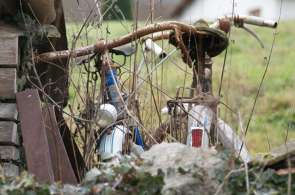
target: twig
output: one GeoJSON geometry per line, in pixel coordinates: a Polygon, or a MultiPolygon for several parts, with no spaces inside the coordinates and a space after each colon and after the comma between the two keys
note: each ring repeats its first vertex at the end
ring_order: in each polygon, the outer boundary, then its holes
{"type": "Polygon", "coordinates": [[[288,189],[287,187],[288,191],[288,195],[291,195],[292,193],[291,189],[292,187],[292,167],[291,162],[289,154],[287,158],[288,170],[288,189]]]}
{"type": "Polygon", "coordinates": [[[248,170],[248,166],[247,162],[244,162],[245,168],[245,175],[246,185],[247,191],[247,195],[250,195],[250,188],[249,179],[248,170]]]}

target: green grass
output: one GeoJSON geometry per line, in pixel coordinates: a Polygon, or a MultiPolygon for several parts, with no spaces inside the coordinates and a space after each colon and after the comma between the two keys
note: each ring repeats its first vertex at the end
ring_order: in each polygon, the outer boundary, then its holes
{"type": "MultiPolygon", "coordinates": [[[[270,149],[284,143],[286,136],[288,130],[288,140],[295,139],[295,129],[293,123],[295,119],[294,84],[295,74],[295,63],[294,65],[295,53],[291,51],[295,48],[295,42],[291,35],[295,33],[295,27],[292,22],[284,22],[279,25],[274,48],[269,67],[255,110],[254,115],[249,127],[249,131],[247,137],[247,144],[252,151],[259,152],[266,152],[270,149]]],[[[272,30],[266,29],[261,29],[253,28],[265,44],[265,49],[262,49],[254,39],[245,32],[238,30],[234,31],[231,38],[235,40],[229,49],[230,56],[226,68],[225,82],[223,87],[224,95],[224,100],[236,110],[241,112],[245,127],[246,125],[261,78],[266,67],[266,64],[273,38],[273,34],[272,30]]],[[[219,76],[221,71],[221,67],[216,65],[215,76],[219,76]]],[[[217,64],[222,64],[222,58],[216,58],[217,64]]]]}
{"type": "MultiPolygon", "coordinates": [[[[247,136],[247,145],[253,153],[263,153],[274,147],[284,143],[288,131],[288,140],[295,139],[295,103],[294,99],[295,95],[295,54],[294,50],[295,46],[295,40],[293,35],[295,34],[295,26],[293,21],[288,22],[283,22],[279,25],[274,48],[269,67],[249,128],[247,136]]],[[[231,44],[229,48],[228,53],[222,90],[222,96],[221,100],[227,104],[237,113],[239,112],[245,129],[259,84],[265,68],[273,38],[273,30],[269,29],[253,28],[266,46],[263,50],[256,40],[246,32],[240,29],[233,30],[231,37],[231,44]]],[[[115,38],[125,34],[133,29],[133,22],[128,22],[120,23],[118,22],[110,21],[103,24],[103,26],[91,28],[88,33],[83,33],[77,45],[81,46],[93,43],[100,38],[115,38]]],[[[159,75],[163,74],[163,88],[171,97],[175,96],[177,86],[183,86],[185,74],[168,60],[163,66],[164,68],[158,72],[159,75]]],[[[214,93],[217,94],[224,56],[224,54],[214,58],[213,74],[214,76],[214,93]]],[[[236,115],[227,110],[224,106],[219,105],[220,117],[224,119],[234,127],[238,129],[239,125],[236,115]]],[[[69,40],[73,33],[79,31],[79,25],[69,24],[68,29],[69,40]]],[[[179,52],[174,56],[173,61],[185,69],[186,68],[179,58],[179,52]]],[[[191,77],[187,75],[186,86],[190,86],[191,77]]],[[[166,97],[159,101],[163,103],[170,98],[166,97]]],[[[73,97],[74,90],[71,86],[71,97],[73,97]]],[[[151,123],[157,119],[150,117],[151,123]]],[[[74,75],[73,80],[79,79],[74,75]]],[[[138,59],[141,59],[139,54],[138,59]]],[[[189,73],[192,70],[188,69],[189,73]]]]}

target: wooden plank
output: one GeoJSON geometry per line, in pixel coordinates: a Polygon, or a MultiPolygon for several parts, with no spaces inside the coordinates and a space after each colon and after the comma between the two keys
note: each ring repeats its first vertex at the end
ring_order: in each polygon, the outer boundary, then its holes
{"type": "Polygon", "coordinates": [[[3,170],[2,174],[0,170],[0,174],[5,176],[8,177],[14,177],[19,176],[19,167],[11,163],[0,163],[0,165],[2,168],[2,172],[3,170]]]}
{"type": "Polygon", "coordinates": [[[49,148],[44,121],[43,122],[41,104],[38,92],[37,90],[30,89],[16,94],[16,98],[20,121],[23,140],[23,144],[25,151],[26,160],[28,169],[28,172],[34,174],[38,182],[42,183],[46,182],[53,183],[54,181],[54,174],[52,166],[49,148]]]}
{"type": "Polygon", "coordinates": [[[78,146],[74,139],[72,135],[72,133],[68,126],[67,127],[66,122],[63,117],[61,111],[57,111],[59,112],[55,112],[57,116],[57,120],[59,125],[61,135],[70,161],[73,168],[78,181],[81,181],[82,177],[86,174],[86,166],[82,155],[80,151],[79,150],[78,146]]]}
{"type": "Polygon", "coordinates": [[[12,68],[2,68],[4,69],[0,69],[0,98],[5,99],[15,99],[15,94],[17,90],[16,81],[16,69],[12,68]]]}
{"type": "Polygon", "coordinates": [[[0,21],[0,37],[12,37],[25,35],[24,34],[25,31],[14,25],[9,24],[5,23],[2,21],[0,21]]]}
{"type": "Polygon", "coordinates": [[[18,143],[17,126],[14,122],[4,121],[0,121],[0,144],[3,145],[17,145],[18,143]]]}
{"type": "MultiPolygon", "coordinates": [[[[16,104],[10,103],[0,103],[0,121],[4,120],[7,121],[5,120],[12,121],[16,121],[17,119],[17,111],[16,104]]],[[[1,72],[1,68],[0,70],[1,72]]]]}
{"type": "Polygon", "coordinates": [[[77,184],[77,180],[69,159],[63,142],[62,138],[60,134],[59,129],[54,110],[54,106],[50,105],[43,107],[42,112],[43,110],[43,118],[45,122],[46,130],[50,152],[52,163],[54,175],[54,178],[56,182],[60,181],[63,183],[73,184],[77,184]]]}
{"type": "Polygon", "coordinates": [[[18,52],[18,36],[15,36],[11,37],[0,37],[0,68],[3,67],[10,67],[12,68],[17,66],[19,57],[18,52]]]}
{"type": "Polygon", "coordinates": [[[271,158],[266,161],[261,162],[267,167],[268,167],[272,168],[276,166],[282,168],[282,166],[287,168],[287,164],[286,163],[288,158],[290,158],[292,164],[292,159],[295,164],[295,159],[291,157],[295,156],[295,140],[291,140],[284,144],[271,150],[270,154],[271,158]]]}
{"type": "Polygon", "coordinates": [[[11,146],[0,146],[0,161],[4,159],[5,160],[19,160],[19,149],[15,148],[17,147],[11,146]]]}

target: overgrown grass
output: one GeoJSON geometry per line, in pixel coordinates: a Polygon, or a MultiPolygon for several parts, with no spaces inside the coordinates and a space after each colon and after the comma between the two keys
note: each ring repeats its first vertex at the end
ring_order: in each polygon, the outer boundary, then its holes
{"type": "MultiPolygon", "coordinates": [[[[247,145],[253,153],[263,153],[274,147],[284,143],[287,140],[295,139],[295,89],[294,85],[295,81],[295,52],[293,51],[295,47],[295,42],[294,38],[295,30],[294,22],[283,22],[279,25],[274,48],[269,67],[249,128],[246,139],[247,145]]],[[[228,50],[227,60],[225,68],[225,74],[222,89],[222,100],[234,110],[234,114],[223,106],[219,106],[220,117],[227,121],[236,129],[240,129],[237,113],[240,113],[240,118],[245,130],[258,88],[259,83],[266,67],[266,64],[274,35],[274,31],[270,29],[257,28],[253,28],[265,44],[265,49],[261,48],[256,40],[246,32],[240,29],[233,30],[231,37],[231,44],[228,50]]],[[[127,33],[132,30],[133,22],[118,22],[110,21],[105,23],[100,27],[91,27],[87,33],[83,33],[76,46],[80,46],[94,43],[98,38],[114,38],[127,33]]],[[[182,86],[184,82],[185,73],[168,61],[163,66],[163,70],[159,74],[163,73],[163,90],[172,97],[175,96],[177,86],[182,86]]],[[[214,83],[214,93],[217,95],[224,56],[224,54],[214,58],[214,71],[213,75],[214,83]]],[[[73,33],[79,31],[80,25],[74,24],[68,24],[68,29],[69,40],[73,33]]],[[[177,52],[172,61],[184,69],[186,68],[181,61],[177,52]]],[[[191,77],[187,74],[186,86],[190,86],[191,77]]],[[[71,98],[75,92],[71,86],[71,98]]],[[[170,98],[166,97],[160,101],[165,101],[170,98]]],[[[78,80],[77,76],[73,75],[73,79],[78,80]]]]}
{"type": "MultiPolygon", "coordinates": [[[[291,37],[295,32],[295,27],[292,22],[282,22],[278,28],[278,33],[275,42],[273,53],[271,57],[269,68],[256,106],[253,118],[250,124],[247,136],[247,144],[252,151],[259,152],[266,152],[270,149],[283,143],[287,140],[295,139],[295,130],[294,126],[295,116],[294,88],[295,74],[295,63],[294,65],[295,54],[292,50],[295,46],[295,40],[291,37]]],[[[272,30],[259,28],[261,29],[253,28],[265,44],[265,49],[261,49],[255,39],[245,32],[238,30],[233,32],[231,37],[234,41],[229,49],[229,53],[226,70],[225,82],[223,88],[224,99],[236,111],[240,111],[245,127],[247,123],[258,88],[259,83],[265,69],[274,35],[272,30]]],[[[222,58],[216,58],[217,63],[215,76],[219,76],[222,68],[218,64],[222,64],[222,58]]]]}

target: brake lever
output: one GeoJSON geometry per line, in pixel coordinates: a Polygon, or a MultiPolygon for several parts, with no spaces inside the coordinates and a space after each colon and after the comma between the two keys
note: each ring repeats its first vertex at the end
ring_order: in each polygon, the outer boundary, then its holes
{"type": "Polygon", "coordinates": [[[262,48],[264,49],[264,45],[262,41],[254,31],[248,28],[243,25],[239,27],[243,29],[244,29],[244,30],[254,37],[259,43],[262,48]]]}

